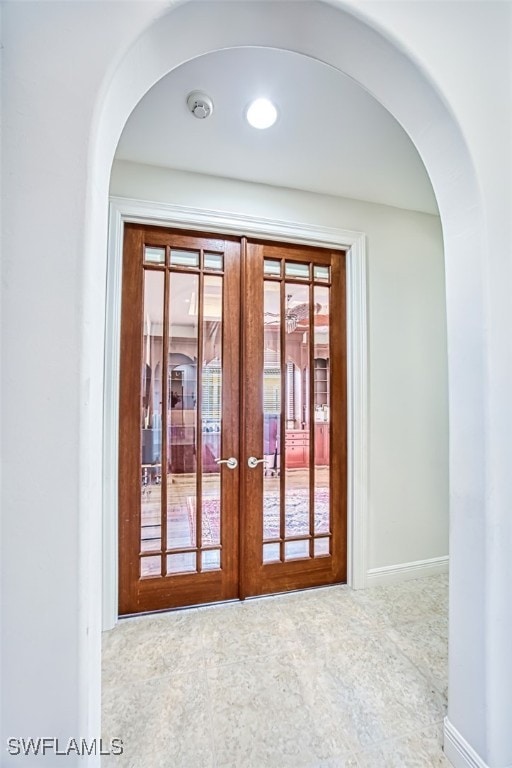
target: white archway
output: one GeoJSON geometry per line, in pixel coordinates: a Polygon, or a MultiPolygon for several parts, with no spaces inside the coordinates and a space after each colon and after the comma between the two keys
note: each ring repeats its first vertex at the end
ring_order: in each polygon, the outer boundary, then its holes
{"type": "Polygon", "coordinates": [[[431,177],[443,222],[447,276],[447,297],[450,361],[451,521],[451,655],[458,660],[450,666],[450,721],[472,743],[479,754],[490,754],[492,744],[481,704],[498,705],[489,699],[486,684],[486,638],[482,632],[471,632],[475,616],[486,617],[487,556],[485,546],[487,400],[484,233],[477,179],[460,130],[440,94],[411,60],[384,36],[343,9],[318,3],[184,3],[144,30],[118,66],[99,104],[91,144],[84,294],[85,326],[82,330],[82,382],[93,382],[81,415],[81,566],[83,609],[82,624],[90,629],[90,647],[82,647],[83,663],[82,685],[88,685],[87,719],[92,733],[99,733],[99,672],[97,668],[99,631],[98,578],[100,567],[100,528],[96,510],[101,500],[101,457],[98,450],[101,441],[103,320],[104,296],[97,279],[105,275],[106,206],[110,168],[119,136],[133,107],[158,79],[186,60],[225,47],[248,45],[283,48],[319,59],[353,77],[393,114],[414,142],[431,177]],[[471,305],[472,313],[468,319],[464,309],[471,305]],[[468,380],[468,359],[472,376],[468,380]],[[92,660],[87,676],[88,659],[92,660]]]}

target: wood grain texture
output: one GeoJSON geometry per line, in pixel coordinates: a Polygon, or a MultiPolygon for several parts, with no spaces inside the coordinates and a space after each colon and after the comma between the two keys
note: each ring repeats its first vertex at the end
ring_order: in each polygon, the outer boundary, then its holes
{"type": "MultiPolygon", "coordinates": [[[[129,223],[125,228],[122,299],[119,449],[119,613],[131,614],[296,589],[346,581],[347,566],[347,395],[345,253],[326,249],[205,234],[129,223]],[[164,359],[168,361],[169,343],[169,283],[173,273],[220,274],[206,270],[169,267],[169,249],[223,252],[222,401],[221,458],[236,457],[240,463],[236,470],[228,470],[224,464],[221,471],[221,570],[140,578],[141,484],[141,371],[143,347],[144,271],[158,271],[165,275],[164,359]],[[252,470],[247,467],[248,456],[264,457],[263,377],[264,363],[264,257],[331,267],[331,282],[317,283],[330,288],[329,332],[330,354],[330,421],[320,425],[314,422],[314,349],[313,292],[310,281],[281,277],[281,364],[281,506],[279,542],[282,562],[263,564],[263,464],[252,470]],[[310,505],[314,498],[315,444],[322,433],[322,455],[330,459],[329,486],[331,525],[331,554],[314,558],[314,519],[312,509],[309,518],[309,558],[284,561],[285,467],[288,459],[292,467],[296,451],[301,450],[301,459],[295,466],[310,465],[309,492],[310,505]],[[309,426],[297,435],[286,429],[286,376],[284,312],[286,307],[285,282],[309,286],[309,426]],[[167,264],[144,264],[144,246],[166,247],[167,264]]],[[[161,483],[161,547],[156,553],[162,560],[162,575],[166,565],[167,482],[161,483]]],[[[168,465],[167,414],[162,408],[162,479],[166,478],[168,465]]],[[[162,371],[162,401],[168,402],[167,370],[162,371]]],[[[198,390],[196,434],[201,432],[201,396],[198,390]]],[[[197,509],[200,514],[201,480],[199,476],[197,509]]],[[[198,471],[200,475],[202,452],[198,444],[198,471]]],[[[204,301],[198,302],[200,321],[204,301]]],[[[298,536],[288,536],[285,541],[297,541],[298,536]]],[[[202,525],[197,519],[198,534],[202,525]]]]}
{"type": "Polygon", "coordinates": [[[333,536],[332,543],[333,551],[340,554],[333,561],[333,580],[345,582],[347,575],[347,405],[347,361],[346,338],[346,256],[344,252],[333,252],[331,265],[332,283],[330,309],[330,338],[332,367],[331,374],[331,427],[329,452],[330,460],[330,496],[333,504],[333,536]]]}
{"type": "MultiPolygon", "coordinates": [[[[259,458],[263,455],[263,341],[263,264],[265,258],[288,260],[310,264],[310,278],[313,265],[331,266],[331,283],[318,283],[330,287],[329,333],[330,337],[330,422],[322,426],[329,429],[329,454],[330,458],[329,489],[331,532],[331,551],[329,556],[312,558],[314,543],[309,536],[309,557],[284,561],[284,515],[286,503],[285,466],[309,465],[309,499],[311,504],[314,497],[314,442],[317,426],[314,421],[313,317],[309,323],[309,399],[310,422],[299,447],[295,431],[293,442],[285,428],[286,410],[286,376],[284,312],[285,293],[284,282],[308,285],[308,280],[291,280],[285,277],[283,268],[281,280],[281,434],[280,507],[280,538],[281,562],[263,564],[263,465],[246,472],[246,480],[241,490],[246,532],[245,555],[243,559],[245,594],[251,596],[323,585],[345,581],[347,570],[347,407],[345,253],[317,248],[249,240],[247,245],[246,284],[247,301],[244,326],[244,358],[246,366],[244,378],[247,395],[244,413],[244,427],[247,456],[253,455],[259,458]],[[300,459],[297,464],[292,455],[292,441],[294,450],[301,450],[300,459]]],[[[313,531],[314,522],[312,510],[309,518],[310,536],[313,531]]],[[[312,313],[313,296],[310,288],[309,306],[312,313]]],[[[288,536],[285,541],[297,541],[297,536],[288,536]]]]}
{"type": "Polygon", "coordinates": [[[124,236],[123,279],[122,285],[120,365],[121,374],[120,383],[119,466],[119,550],[120,554],[119,569],[119,607],[120,615],[137,609],[133,602],[131,585],[139,567],[140,495],[140,466],[141,444],[140,415],[140,376],[142,353],[142,327],[139,313],[131,311],[135,307],[141,307],[143,302],[143,272],[141,264],[143,245],[143,232],[133,225],[126,225],[124,236]]]}
{"type": "MultiPolygon", "coordinates": [[[[124,248],[121,340],[119,492],[119,614],[129,614],[230,599],[238,597],[239,553],[238,526],[239,470],[221,469],[221,569],[213,571],[165,575],[168,550],[166,546],[168,446],[168,419],[165,406],[162,416],[161,547],[154,554],[160,556],[162,564],[162,576],[140,578],[141,484],[141,380],[143,324],[143,271],[159,271],[166,274],[164,312],[164,361],[169,360],[169,284],[172,274],[184,271],[167,265],[143,265],[144,246],[166,247],[167,251],[174,248],[224,253],[222,350],[223,386],[222,409],[222,457],[239,456],[239,418],[240,240],[235,238],[217,238],[163,228],[135,224],[126,226],[124,248]]],[[[197,515],[201,507],[201,447],[199,438],[197,468],[198,480],[197,515]]],[[[162,373],[162,402],[168,402],[167,366],[164,362],[162,373]]],[[[199,375],[196,433],[201,429],[201,400],[199,375]]],[[[202,339],[201,325],[203,301],[199,299],[199,345],[202,339]]],[[[195,274],[201,271],[199,267],[186,272],[195,274]]],[[[200,537],[201,525],[198,516],[197,532],[200,537]]]]}

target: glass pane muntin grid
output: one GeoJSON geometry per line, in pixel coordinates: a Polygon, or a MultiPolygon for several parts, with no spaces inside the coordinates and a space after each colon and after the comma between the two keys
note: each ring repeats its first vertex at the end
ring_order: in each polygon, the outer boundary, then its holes
{"type": "MultiPolygon", "coordinates": [[[[206,543],[202,540],[191,547],[174,546],[167,540],[167,547],[162,548],[162,541],[157,544],[155,535],[155,542],[141,541],[139,574],[141,578],[159,578],[166,573],[158,563],[159,558],[163,566],[167,565],[167,575],[215,571],[222,568],[222,545],[220,540],[212,544],[206,543]],[[196,561],[196,567],[192,568],[192,555],[196,561]]],[[[176,248],[156,246],[144,244],[143,265],[145,274],[168,273],[167,281],[172,280],[172,274],[196,274],[200,280],[202,289],[204,292],[204,280],[209,275],[214,275],[221,279],[224,272],[225,250],[194,248],[176,248]],[[191,254],[190,267],[185,263],[186,259],[182,258],[179,264],[172,257],[173,252],[184,256],[191,254]],[[201,279],[200,274],[204,274],[205,278],[201,279]]],[[[222,293],[219,304],[222,308],[222,293]]],[[[169,354],[171,349],[169,340],[169,354]]]]}
{"type": "Polygon", "coordinates": [[[271,257],[264,259],[264,279],[279,281],[286,280],[286,282],[304,284],[312,283],[324,286],[331,286],[331,267],[324,264],[317,264],[313,261],[308,263],[308,275],[303,275],[297,274],[297,267],[307,264],[297,260],[271,257]]]}
{"type": "MultiPolygon", "coordinates": [[[[330,556],[332,548],[332,505],[330,501],[330,492],[328,489],[329,507],[327,526],[317,527],[315,510],[310,515],[309,534],[279,537],[263,537],[262,559],[264,564],[268,564],[300,559],[316,559],[330,556]]],[[[264,262],[264,282],[269,283],[274,282],[314,287],[319,285],[328,290],[331,284],[331,266],[323,264],[315,264],[314,260],[304,265],[303,276],[300,275],[300,262],[282,258],[266,258],[264,262]]],[[[317,506],[314,486],[309,495],[309,510],[311,513],[311,505],[317,506]]],[[[309,465],[313,456],[313,477],[316,460],[315,442],[309,454],[309,465]]],[[[314,386],[314,371],[309,372],[310,386],[314,386]]],[[[285,489],[284,504],[286,511],[286,490],[285,489]]],[[[310,432],[314,433],[315,421],[310,432]]],[[[309,342],[315,346],[314,338],[309,342]]],[[[309,326],[311,331],[314,321],[309,326]]],[[[315,419],[313,413],[310,418],[315,419]]],[[[268,472],[265,468],[264,476],[268,472]]]]}
{"type": "Polygon", "coordinates": [[[144,248],[143,265],[145,269],[170,269],[171,271],[202,272],[210,274],[223,274],[224,268],[225,251],[199,248],[175,248],[168,246],[152,245],[145,243],[144,248]]]}
{"type": "Polygon", "coordinates": [[[179,248],[181,249],[168,248],[167,264],[171,271],[202,272],[206,274],[223,274],[225,253],[224,251],[214,251],[210,249],[191,249],[179,248]],[[188,253],[191,256],[186,264],[188,253]]]}

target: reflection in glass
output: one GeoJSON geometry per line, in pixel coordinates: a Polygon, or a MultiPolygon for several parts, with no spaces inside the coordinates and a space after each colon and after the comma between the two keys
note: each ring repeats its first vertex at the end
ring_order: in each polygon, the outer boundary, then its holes
{"type": "Polygon", "coordinates": [[[296,541],[285,541],[285,560],[289,560],[307,558],[309,557],[309,540],[300,540],[296,541]]]}
{"type": "Polygon", "coordinates": [[[221,553],[219,548],[214,550],[207,550],[202,552],[201,561],[201,567],[202,571],[215,570],[219,569],[221,566],[221,553]]]}
{"type": "MultiPolygon", "coordinates": [[[[202,496],[201,545],[212,545],[221,543],[221,470],[215,459],[221,458],[222,377],[222,303],[223,277],[205,276],[203,291],[202,347],[202,386],[201,409],[202,439],[202,496]]],[[[206,553],[203,553],[203,570],[205,559],[206,553]]],[[[206,563],[210,562],[207,556],[206,563]]]]}
{"type": "Polygon", "coordinates": [[[145,246],[144,251],[144,261],[148,263],[163,264],[165,263],[165,247],[155,247],[145,246]]]}
{"type": "Polygon", "coordinates": [[[184,553],[171,554],[167,555],[167,574],[194,572],[196,569],[196,556],[195,552],[188,552],[184,553]]]}
{"type": "MultiPolygon", "coordinates": [[[[286,537],[309,534],[310,484],[310,431],[309,384],[310,326],[309,285],[301,285],[286,283],[285,288],[286,303],[285,312],[286,331],[285,336],[286,382],[285,405],[286,418],[285,449],[286,462],[285,479],[285,533],[286,537]]],[[[305,266],[309,272],[309,265],[292,265],[305,266]]]]}
{"type": "Polygon", "coordinates": [[[223,270],[223,254],[219,253],[214,253],[204,252],[204,268],[210,270],[223,270]]]}
{"type": "Polygon", "coordinates": [[[281,260],[264,259],[264,274],[271,276],[281,276],[281,260]]]}
{"type": "Polygon", "coordinates": [[[146,552],[161,551],[161,527],[160,523],[161,519],[161,510],[155,506],[149,516],[146,512],[144,516],[144,522],[141,526],[141,552],[146,552]]]}
{"type": "Polygon", "coordinates": [[[291,278],[297,278],[301,279],[308,280],[310,275],[309,268],[309,264],[290,262],[286,262],[285,267],[285,276],[291,278]]]}
{"type": "MultiPolygon", "coordinates": [[[[329,458],[330,444],[330,390],[329,285],[313,285],[311,279],[327,282],[330,277],[330,267],[285,261],[285,276],[295,281],[264,280],[264,367],[263,390],[264,425],[264,453],[265,459],[263,507],[263,563],[323,556],[329,556],[330,538],[329,458]],[[284,446],[280,447],[281,427],[284,427],[284,446]],[[282,531],[280,501],[283,506],[284,518],[282,531]],[[311,541],[310,535],[320,537],[311,541]]],[[[281,278],[282,261],[265,259],[264,274],[276,278],[281,278]]]]}
{"type": "Polygon", "coordinates": [[[263,563],[277,562],[280,561],[280,543],[267,543],[263,545],[263,563]]]}
{"type": "MultiPolygon", "coordinates": [[[[199,286],[199,276],[195,274],[170,273],[168,318],[169,322],[168,371],[167,390],[167,460],[166,464],[167,490],[167,548],[196,546],[196,497],[197,439],[196,435],[198,378],[197,371],[198,345],[198,326],[197,301],[199,286]]],[[[168,557],[167,572],[190,570],[190,557],[180,560],[168,557]]]]}
{"type": "Polygon", "coordinates": [[[141,577],[161,577],[161,557],[159,556],[141,557],[140,564],[140,573],[141,577]]]}
{"type": "Polygon", "coordinates": [[[329,330],[329,288],[315,286],[314,291],[315,318],[314,333],[314,372],[315,444],[314,503],[315,533],[328,533],[330,529],[329,510],[329,472],[330,430],[330,353],[329,330]]]}
{"type": "Polygon", "coordinates": [[[329,555],[330,551],[329,547],[330,539],[326,537],[327,538],[318,538],[314,540],[314,556],[322,556],[329,555]]]}
{"type": "Polygon", "coordinates": [[[330,270],[328,266],[324,266],[314,265],[314,280],[323,280],[328,281],[330,277],[330,270]]]}
{"type": "Polygon", "coordinates": [[[141,388],[141,539],[140,544],[141,552],[160,551],[161,547],[161,436],[162,414],[162,361],[164,286],[164,271],[144,271],[142,375],[141,388]]]}
{"type": "MultiPolygon", "coordinates": [[[[201,266],[199,250],[170,249],[170,263],[163,270],[146,268],[144,276],[143,337],[141,384],[141,552],[156,555],[141,558],[140,573],[145,577],[221,569],[221,472],[216,460],[221,458],[222,399],[223,395],[222,364],[223,282],[224,253],[205,252],[201,266]],[[200,266],[216,274],[199,274],[200,266]],[[162,575],[163,558],[165,571],[162,575]]],[[[166,249],[146,247],[144,261],[165,266],[166,249]]]]}
{"type": "MultiPolygon", "coordinates": [[[[264,348],[263,397],[264,423],[263,450],[266,463],[264,467],[263,512],[263,539],[280,538],[280,507],[281,425],[281,311],[280,282],[264,281],[264,348]]],[[[272,558],[279,557],[279,543],[276,551],[276,545],[271,545],[272,558]]],[[[264,557],[268,550],[264,548],[264,557]]]]}
{"type": "Polygon", "coordinates": [[[199,252],[195,251],[175,250],[171,250],[170,262],[171,266],[177,266],[193,268],[197,268],[199,265],[199,252]]]}

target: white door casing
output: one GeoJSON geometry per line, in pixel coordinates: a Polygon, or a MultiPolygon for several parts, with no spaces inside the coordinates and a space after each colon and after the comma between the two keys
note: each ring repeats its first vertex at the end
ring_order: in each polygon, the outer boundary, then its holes
{"type": "Polygon", "coordinates": [[[325,247],[347,249],[346,270],[347,296],[348,462],[347,471],[348,503],[347,582],[354,590],[366,587],[367,571],[368,455],[367,425],[368,421],[367,353],[366,241],[364,233],[342,229],[321,227],[211,210],[122,198],[112,196],[110,203],[107,285],[105,356],[103,496],[103,630],[113,627],[118,618],[118,504],[117,491],[118,475],[119,367],[123,231],[125,221],[241,236],[255,236],[265,239],[325,247]]]}

